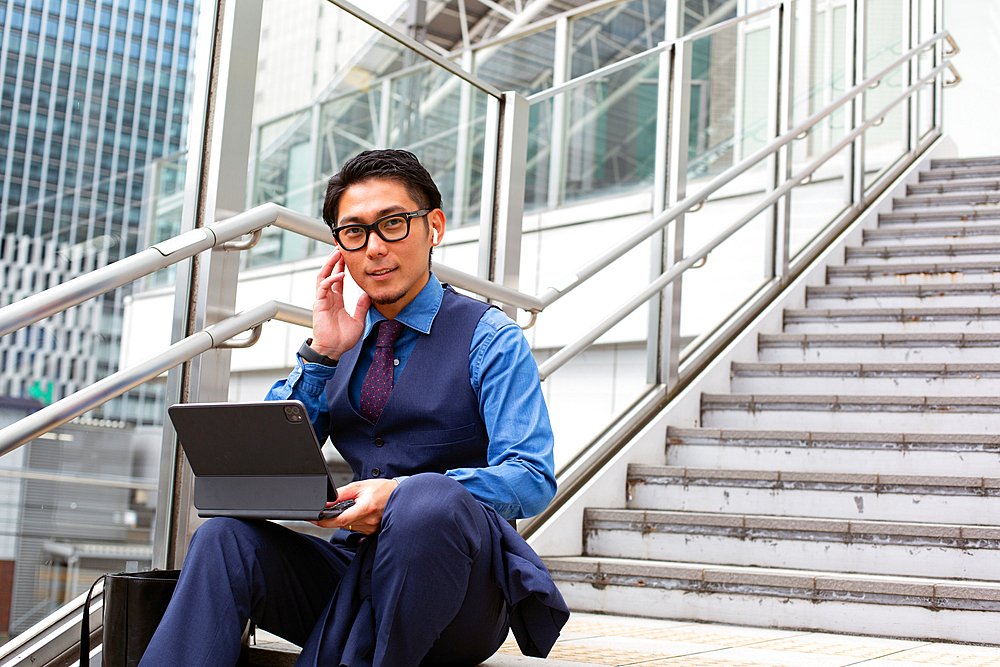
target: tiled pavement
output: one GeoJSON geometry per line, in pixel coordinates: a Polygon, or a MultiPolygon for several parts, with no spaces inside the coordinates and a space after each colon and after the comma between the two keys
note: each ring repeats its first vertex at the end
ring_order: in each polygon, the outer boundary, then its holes
{"type": "MultiPolygon", "coordinates": [[[[965,645],[798,631],[791,631],[604,615],[574,613],[546,660],[522,656],[512,636],[501,648],[499,652],[480,667],[613,667],[634,665],[644,667],[845,667],[851,665],[870,667],[910,667],[918,665],[954,665],[964,667],[1000,667],[1000,646],[965,645]]],[[[257,646],[269,649],[268,655],[260,655],[252,664],[282,667],[293,664],[297,649],[258,629],[257,646]]],[[[997,636],[983,641],[1000,642],[999,631],[997,636]]]]}
{"type": "MultiPolygon", "coordinates": [[[[1000,647],[939,643],[798,631],[790,631],[614,616],[574,613],[548,658],[544,660],[522,656],[511,636],[498,653],[481,667],[573,667],[581,665],[615,667],[624,665],[687,667],[840,667],[851,665],[870,667],[908,667],[912,665],[959,665],[963,667],[1000,667],[1000,647]]],[[[983,641],[1000,642],[999,630],[997,636],[983,641]]]]}

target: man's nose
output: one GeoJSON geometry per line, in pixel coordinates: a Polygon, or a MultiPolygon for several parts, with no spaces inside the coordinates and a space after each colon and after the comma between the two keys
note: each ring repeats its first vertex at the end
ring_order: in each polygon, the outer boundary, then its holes
{"type": "Polygon", "coordinates": [[[387,244],[378,234],[372,231],[369,234],[366,246],[366,254],[370,256],[377,256],[385,254],[387,250],[387,244]]]}

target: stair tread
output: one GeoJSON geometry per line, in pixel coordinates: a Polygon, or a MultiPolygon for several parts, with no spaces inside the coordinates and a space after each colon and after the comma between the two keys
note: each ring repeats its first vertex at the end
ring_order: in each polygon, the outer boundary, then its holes
{"type": "Polygon", "coordinates": [[[855,264],[829,267],[827,271],[829,276],[845,275],[855,276],[907,274],[939,274],[981,272],[995,272],[1000,273],[1000,266],[997,261],[976,261],[974,262],[937,262],[915,263],[891,263],[875,265],[859,265],[855,264]]]}
{"type": "Polygon", "coordinates": [[[888,293],[917,296],[922,294],[935,295],[946,293],[962,294],[979,293],[1000,294],[1000,282],[965,282],[959,283],[894,284],[876,285],[867,284],[831,285],[819,285],[807,287],[807,295],[830,296],[840,294],[859,295],[884,294],[888,293]]]}
{"type": "Polygon", "coordinates": [[[992,156],[984,156],[980,157],[948,158],[933,159],[931,162],[931,171],[939,169],[953,169],[972,168],[986,166],[1000,166],[1000,157],[992,156]]]}
{"type": "Polygon", "coordinates": [[[957,364],[935,363],[866,363],[862,364],[844,363],[774,362],[733,362],[731,368],[733,374],[769,373],[812,375],[828,375],[861,377],[889,375],[959,377],[968,377],[973,375],[992,376],[1000,376],[1000,364],[957,364]]]}
{"type": "Polygon", "coordinates": [[[695,427],[683,428],[671,426],[667,429],[668,442],[679,440],[683,438],[752,439],[757,441],[764,440],[797,441],[817,446],[813,443],[898,443],[909,447],[932,444],[951,444],[956,445],[967,444],[1000,447],[1000,434],[941,434],[918,432],[911,433],[903,432],[888,433],[837,431],[826,432],[822,431],[767,430],[745,429],[724,429],[705,427],[695,427]]]}
{"type": "Polygon", "coordinates": [[[928,237],[958,237],[1000,234],[1000,225],[994,224],[981,224],[977,225],[962,225],[940,226],[918,225],[903,227],[881,227],[873,229],[867,229],[863,231],[863,237],[866,241],[870,239],[891,238],[928,237]]]}
{"type": "Polygon", "coordinates": [[[873,490],[883,486],[931,488],[965,488],[985,490],[1000,490],[1000,478],[952,475],[925,475],[890,473],[852,472],[836,472],[711,468],[642,464],[633,463],[628,465],[628,476],[632,481],[642,478],[671,478],[684,479],[686,484],[691,484],[693,480],[722,480],[780,483],[788,482],[822,484],[837,484],[853,487],[869,487],[873,490]]]}
{"type": "Polygon", "coordinates": [[[982,174],[974,178],[970,178],[930,181],[924,181],[907,186],[907,194],[945,194],[951,192],[962,192],[972,190],[987,192],[1000,189],[1000,175],[994,174],[982,174]]]}
{"type": "Polygon", "coordinates": [[[955,409],[963,407],[975,407],[1000,408],[1000,396],[941,396],[907,395],[813,394],[752,394],[730,393],[720,394],[702,393],[703,410],[706,404],[725,404],[741,406],[751,404],[756,406],[775,405],[815,405],[826,406],[835,405],[842,406],[846,405],[915,406],[937,409],[955,409]]]}
{"type": "Polygon", "coordinates": [[[754,584],[766,586],[787,586],[812,589],[914,595],[938,598],[959,597],[984,600],[1000,601],[1000,582],[909,576],[842,573],[828,571],[710,564],[678,561],[655,561],[639,559],[585,556],[543,557],[544,564],[556,578],[565,573],[601,575],[631,575],[710,582],[754,584]]]}
{"type": "Polygon", "coordinates": [[[585,512],[585,521],[615,521],[662,525],[699,525],[734,528],[756,528],[794,531],[812,531],[824,533],[841,533],[849,535],[892,535],[963,539],[1000,540],[1000,527],[994,526],[866,519],[839,519],[787,516],[649,509],[605,509],[587,508],[585,512]]]}
{"type": "Polygon", "coordinates": [[[915,332],[883,334],[874,333],[762,333],[758,335],[758,345],[765,347],[813,345],[824,344],[843,346],[908,346],[931,345],[990,346],[1000,343],[1000,333],[933,333],[915,332]]]}
{"type": "Polygon", "coordinates": [[[846,251],[846,257],[880,257],[933,255],[962,256],[982,254],[1000,254],[1000,243],[971,243],[965,244],[940,243],[936,244],[927,244],[899,246],[881,246],[877,245],[847,246],[846,251]]]}
{"type": "Polygon", "coordinates": [[[963,317],[978,316],[1000,316],[1000,307],[960,307],[938,306],[933,307],[875,308],[786,308],[784,312],[786,320],[790,317],[867,317],[901,319],[941,316],[959,316],[963,317]]]}

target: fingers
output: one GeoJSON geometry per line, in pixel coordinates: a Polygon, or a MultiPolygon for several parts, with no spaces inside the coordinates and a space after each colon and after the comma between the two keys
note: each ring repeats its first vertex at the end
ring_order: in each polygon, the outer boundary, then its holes
{"type": "Polygon", "coordinates": [[[366,293],[362,292],[362,293],[357,302],[354,317],[354,319],[360,322],[363,321],[368,311],[371,304],[371,297],[366,293]]]}
{"type": "Polygon", "coordinates": [[[317,288],[327,279],[333,274],[337,272],[343,272],[344,266],[342,253],[340,249],[336,248],[329,256],[317,275],[317,288]]]}

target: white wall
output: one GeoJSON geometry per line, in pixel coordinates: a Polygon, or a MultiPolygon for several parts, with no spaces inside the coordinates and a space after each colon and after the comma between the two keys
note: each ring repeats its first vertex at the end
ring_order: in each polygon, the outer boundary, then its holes
{"type": "Polygon", "coordinates": [[[945,132],[955,141],[959,157],[990,156],[1000,155],[1000,77],[997,72],[1000,61],[1000,2],[996,0],[945,0],[945,26],[951,33],[961,50],[953,61],[963,80],[961,84],[945,91],[944,117],[945,132]]]}

